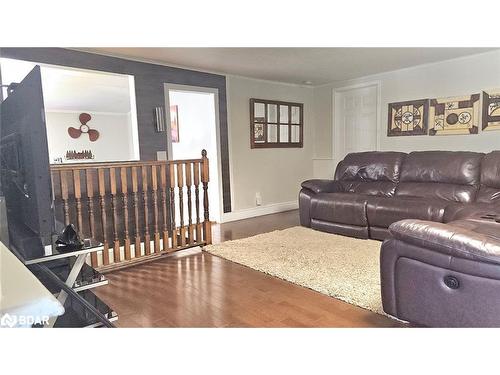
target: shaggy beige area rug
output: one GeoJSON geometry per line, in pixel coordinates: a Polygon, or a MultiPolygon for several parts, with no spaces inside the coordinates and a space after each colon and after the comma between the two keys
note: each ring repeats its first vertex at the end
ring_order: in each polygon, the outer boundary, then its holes
{"type": "Polygon", "coordinates": [[[317,231],[303,227],[294,227],[283,230],[276,231],[238,240],[229,241],[214,245],[207,246],[204,250],[212,254],[308,288],[384,315],[381,303],[379,259],[381,242],[371,240],[365,240],[330,234],[317,231]]]}

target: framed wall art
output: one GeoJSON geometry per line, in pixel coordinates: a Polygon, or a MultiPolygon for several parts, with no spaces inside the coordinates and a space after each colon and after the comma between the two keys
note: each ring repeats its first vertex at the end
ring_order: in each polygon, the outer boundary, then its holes
{"type": "Polygon", "coordinates": [[[474,95],[459,97],[435,99],[431,99],[429,111],[430,126],[429,135],[448,135],[471,134],[477,134],[479,126],[480,106],[480,94],[472,94],[474,95]]]}
{"type": "Polygon", "coordinates": [[[391,103],[388,106],[388,121],[387,136],[402,136],[425,135],[427,134],[427,120],[429,104],[428,99],[420,99],[401,102],[391,103]]]}
{"type": "Polygon", "coordinates": [[[252,98],[250,101],[250,134],[251,148],[299,148],[303,147],[303,103],[297,103],[287,102],[272,100],[256,99],[252,98]]]}
{"type": "Polygon", "coordinates": [[[483,91],[483,102],[482,125],[482,130],[486,131],[495,130],[500,130],[500,88],[495,90],[483,91]]]}
{"type": "Polygon", "coordinates": [[[171,128],[171,138],[173,143],[178,143],[179,141],[179,128],[178,109],[178,105],[173,105],[171,106],[170,107],[170,116],[171,124],[170,122],[171,128]]]}

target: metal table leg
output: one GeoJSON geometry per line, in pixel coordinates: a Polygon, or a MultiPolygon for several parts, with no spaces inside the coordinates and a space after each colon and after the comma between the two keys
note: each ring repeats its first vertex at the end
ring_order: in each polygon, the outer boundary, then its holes
{"type": "MultiPolygon", "coordinates": [[[[73,288],[73,286],[77,278],[80,273],[82,268],[85,263],[87,257],[87,253],[78,255],[74,264],[65,282],[65,283],[69,288],[73,288]]],[[[60,303],[64,306],[66,300],[68,296],[67,292],[62,289],[57,298],[60,303]]],[[[47,323],[46,327],[52,328],[54,325],[58,317],[57,316],[49,319],[48,323],[47,323]]]]}

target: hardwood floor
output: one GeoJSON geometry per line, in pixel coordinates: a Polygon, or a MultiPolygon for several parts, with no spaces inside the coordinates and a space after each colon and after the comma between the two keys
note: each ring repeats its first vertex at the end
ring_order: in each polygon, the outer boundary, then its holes
{"type": "Polygon", "coordinates": [[[253,236],[258,234],[287,228],[300,225],[298,210],[294,210],[281,213],[262,216],[254,218],[227,223],[214,225],[212,231],[213,243],[215,243],[253,236]]]}
{"type": "MultiPolygon", "coordinates": [[[[109,285],[97,289],[95,293],[118,312],[119,318],[116,325],[120,327],[396,327],[402,324],[388,318],[293,284],[195,249],[191,249],[160,260],[106,274],[110,281],[109,285]]],[[[224,241],[251,236],[256,234],[298,225],[298,210],[213,226],[214,242],[224,241]]]]}

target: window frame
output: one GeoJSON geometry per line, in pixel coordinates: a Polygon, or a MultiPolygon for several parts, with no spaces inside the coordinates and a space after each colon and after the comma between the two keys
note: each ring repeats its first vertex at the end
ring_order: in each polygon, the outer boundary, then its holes
{"type": "Polygon", "coordinates": [[[303,103],[290,102],[273,100],[250,98],[250,144],[252,149],[259,148],[303,148],[303,130],[304,124],[303,103]],[[264,104],[264,121],[256,121],[255,116],[255,104],[257,103],[264,104]],[[264,138],[264,142],[256,141],[255,138],[255,124],[263,124],[264,138]],[[269,125],[276,125],[276,142],[268,142],[268,133],[269,125]],[[268,105],[276,105],[276,122],[270,122],[268,116],[268,105]],[[288,106],[288,122],[280,122],[281,113],[280,106],[288,106]],[[281,126],[288,126],[288,142],[281,142],[280,135],[281,126]],[[292,107],[299,107],[299,123],[292,123],[292,107]],[[292,142],[292,126],[299,126],[299,142],[292,142]]]}

